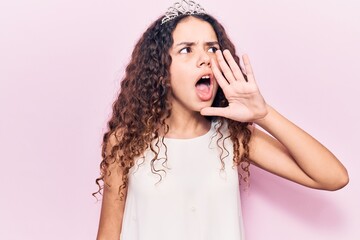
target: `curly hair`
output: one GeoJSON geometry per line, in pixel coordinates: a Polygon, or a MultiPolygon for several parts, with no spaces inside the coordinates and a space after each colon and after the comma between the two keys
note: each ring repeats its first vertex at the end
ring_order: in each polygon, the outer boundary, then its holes
{"type": "MultiPolygon", "coordinates": [[[[121,90],[113,105],[111,118],[108,122],[108,131],[103,135],[102,154],[102,160],[100,164],[100,177],[95,180],[99,188],[93,195],[101,192],[104,186],[100,184],[102,182],[110,187],[103,177],[111,175],[109,166],[114,163],[118,164],[122,172],[122,183],[118,190],[121,200],[125,194],[120,190],[127,188],[129,170],[135,163],[135,158],[140,156],[146,149],[150,149],[155,155],[151,162],[151,171],[156,174],[159,170],[154,169],[154,162],[158,157],[159,152],[151,143],[155,141],[155,147],[164,139],[160,137],[160,132],[167,134],[169,127],[165,121],[171,114],[171,104],[168,97],[171,92],[169,69],[172,61],[169,51],[173,43],[172,34],[178,23],[189,15],[183,15],[161,25],[162,16],[149,26],[137,43],[132,53],[130,62],[127,66],[125,75],[121,83],[121,90]],[[116,139],[115,144],[109,141],[111,136],[116,139]]],[[[234,154],[233,159],[234,165],[240,166],[245,175],[239,173],[241,179],[247,180],[249,176],[249,149],[248,145],[251,135],[247,122],[242,123],[216,116],[219,126],[216,131],[220,138],[225,138],[219,129],[226,123],[230,134],[227,138],[232,139],[234,154]],[[244,151],[240,154],[241,144],[244,151]]],[[[239,64],[239,58],[235,52],[235,47],[227,35],[223,26],[211,15],[204,14],[192,16],[207,22],[212,26],[216,34],[221,49],[228,49],[234,57],[235,61],[239,64]]],[[[221,88],[219,86],[212,107],[226,107],[228,102],[221,88]]],[[[224,153],[228,152],[224,146],[221,149],[221,157],[222,169],[224,169],[224,153]]],[[[206,117],[211,121],[216,117],[206,117]]]]}

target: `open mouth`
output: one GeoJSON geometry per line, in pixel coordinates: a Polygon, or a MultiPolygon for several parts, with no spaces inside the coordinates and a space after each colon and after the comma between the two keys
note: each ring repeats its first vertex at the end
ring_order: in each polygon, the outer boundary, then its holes
{"type": "Polygon", "coordinates": [[[202,77],[196,82],[195,86],[198,88],[209,88],[211,83],[210,78],[210,76],[208,75],[206,75],[202,77]]]}
{"type": "Polygon", "coordinates": [[[203,101],[207,101],[211,99],[212,95],[212,83],[211,76],[209,75],[204,75],[196,82],[195,86],[198,97],[203,101]]]}

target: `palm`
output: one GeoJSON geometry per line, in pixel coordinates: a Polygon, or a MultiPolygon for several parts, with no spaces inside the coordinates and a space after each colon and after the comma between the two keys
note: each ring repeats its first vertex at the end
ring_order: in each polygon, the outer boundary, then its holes
{"type": "Polygon", "coordinates": [[[201,114],[205,115],[222,116],[234,120],[242,122],[250,122],[264,117],[267,113],[265,101],[260,93],[254,78],[251,66],[247,55],[243,56],[247,81],[245,79],[240,68],[233,58],[228,50],[225,50],[224,53],[227,63],[226,63],[221,51],[217,51],[216,54],[220,68],[220,70],[213,59],[212,62],[212,70],[217,81],[222,89],[229,104],[227,107],[222,108],[208,107],[201,110],[201,114]]]}

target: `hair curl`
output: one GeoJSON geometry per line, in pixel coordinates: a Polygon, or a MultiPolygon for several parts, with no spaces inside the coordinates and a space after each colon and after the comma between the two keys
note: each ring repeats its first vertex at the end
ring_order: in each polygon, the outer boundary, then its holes
{"type": "MultiPolygon", "coordinates": [[[[99,188],[93,195],[100,193],[103,188],[100,181],[109,186],[104,179],[105,175],[110,175],[109,165],[116,162],[122,169],[122,183],[118,190],[121,200],[125,194],[120,190],[127,188],[129,170],[135,164],[134,159],[142,154],[148,147],[155,155],[151,162],[152,173],[156,173],[160,170],[154,169],[154,162],[158,156],[158,149],[154,149],[151,143],[155,141],[155,147],[160,142],[160,131],[167,133],[170,127],[164,122],[171,114],[171,106],[168,97],[171,92],[169,69],[172,61],[169,51],[173,43],[172,33],[179,22],[189,16],[183,15],[161,25],[161,20],[163,16],[157,19],[145,32],[136,44],[132,54],[130,62],[127,66],[125,76],[121,83],[121,91],[113,104],[112,115],[108,123],[108,131],[103,135],[102,154],[102,160],[100,164],[100,177],[95,180],[99,188]],[[109,139],[112,135],[116,137],[116,143],[109,146],[109,139]]],[[[221,134],[219,139],[224,138],[219,129],[226,123],[233,143],[234,154],[233,161],[236,166],[240,165],[245,175],[239,174],[241,179],[247,180],[249,176],[249,149],[248,144],[252,133],[247,127],[249,123],[243,123],[223,118],[217,117],[220,126],[217,130],[217,134],[221,134]],[[241,155],[240,151],[241,144],[244,150],[241,155]]],[[[228,37],[224,28],[215,18],[207,14],[192,16],[207,22],[212,26],[216,34],[221,49],[228,49],[234,57],[235,61],[239,64],[239,58],[236,54],[235,47],[228,37]]],[[[221,88],[219,87],[212,106],[219,107],[225,107],[229,104],[221,88]]],[[[224,169],[224,154],[221,154],[222,169],[224,169]]],[[[228,152],[224,146],[220,148],[222,153],[228,152]]]]}

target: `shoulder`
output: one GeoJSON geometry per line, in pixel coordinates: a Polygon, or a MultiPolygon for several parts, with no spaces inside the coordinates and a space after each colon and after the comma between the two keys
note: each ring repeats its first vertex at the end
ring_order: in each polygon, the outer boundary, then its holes
{"type": "Polygon", "coordinates": [[[120,162],[119,156],[122,154],[122,151],[118,144],[120,143],[123,135],[122,136],[122,131],[115,131],[111,133],[110,133],[107,138],[104,138],[103,147],[103,161],[105,166],[106,164],[106,172],[108,173],[116,171],[114,172],[120,173],[122,169],[120,162]]]}
{"type": "MultiPolygon", "coordinates": [[[[121,140],[123,136],[123,131],[121,130],[115,130],[114,132],[110,133],[106,140],[105,138],[103,143],[105,156],[110,156],[114,153],[112,153],[112,149],[115,147],[118,147],[121,140]]],[[[119,148],[118,150],[120,150],[119,148]]]]}
{"type": "Polygon", "coordinates": [[[122,138],[122,131],[115,131],[109,135],[107,139],[103,143],[103,153],[104,161],[106,166],[104,170],[105,170],[104,179],[105,185],[105,189],[113,191],[117,191],[119,187],[123,182],[124,169],[121,165],[119,156],[123,154],[119,144],[122,138]],[[114,188],[110,186],[117,186],[114,188]]]}

